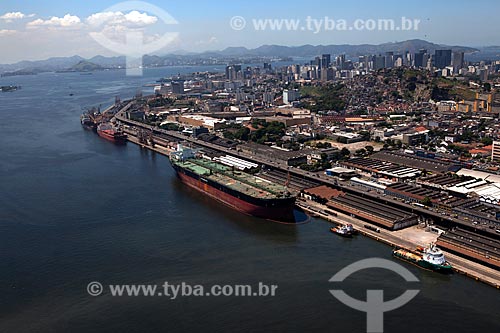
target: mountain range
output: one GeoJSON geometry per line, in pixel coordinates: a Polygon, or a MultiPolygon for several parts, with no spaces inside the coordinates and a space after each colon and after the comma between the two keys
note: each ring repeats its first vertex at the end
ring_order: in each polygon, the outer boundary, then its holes
{"type": "MultiPolygon", "coordinates": [[[[244,47],[229,47],[220,51],[208,51],[201,53],[178,52],[162,56],[154,55],[145,55],[142,60],[145,67],[153,67],[177,64],[191,64],[204,59],[217,59],[221,61],[234,59],[243,60],[247,58],[263,58],[284,57],[311,58],[323,54],[330,54],[334,55],[345,54],[349,58],[354,58],[361,55],[380,54],[391,51],[395,53],[402,53],[406,51],[413,53],[423,48],[432,54],[437,49],[451,49],[455,51],[463,51],[470,57],[476,58],[482,56],[490,59],[500,54],[500,46],[491,46],[483,48],[475,48],[463,46],[452,46],[432,43],[424,40],[416,39],[399,42],[394,42],[375,45],[371,44],[351,45],[347,44],[337,45],[313,45],[293,46],[265,45],[252,49],[244,47]]],[[[96,65],[95,68],[116,68],[125,66],[125,56],[110,57],[98,56],[87,59],[76,55],[71,57],[56,57],[39,61],[23,61],[13,64],[0,65],[0,72],[14,72],[19,71],[24,72],[28,71],[34,73],[48,71],[68,70],[82,61],[96,65]]]]}

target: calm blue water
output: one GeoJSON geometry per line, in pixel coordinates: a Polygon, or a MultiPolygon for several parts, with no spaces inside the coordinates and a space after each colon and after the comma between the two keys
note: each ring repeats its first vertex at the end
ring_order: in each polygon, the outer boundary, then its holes
{"type": "MultiPolygon", "coordinates": [[[[86,76],[73,73],[1,78],[0,85],[23,85],[20,91],[0,95],[0,332],[191,332],[196,331],[261,332],[274,331],[297,332],[364,332],[365,314],[348,308],[332,297],[327,290],[338,286],[327,282],[331,276],[350,263],[369,257],[391,258],[389,247],[363,237],[351,240],[338,238],[328,232],[329,224],[319,219],[299,226],[280,225],[241,215],[185,187],[178,182],[166,159],[130,144],[124,147],[116,146],[81,128],[79,118],[82,107],[112,104],[115,95],[130,97],[145,84],[167,75],[208,69],[192,68],[147,69],[143,78],[127,78],[122,71],[101,72],[86,76]],[[156,284],[184,282],[194,284],[255,284],[261,282],[279,285],[276,297],[187,297],[171,300],[164,297],[90,297],[85,288],[92,280],[106,284],[156,284]]],[[[403,264],[420,279],[420,283],[408,285],[398,276],[384,270],[359,271],[340,286],[355,298],[363,299],[366,289],[385,289],[386,299],[397,297],[408,287],[421,289],[420,294],[406,306],[385,315],[385,332],[500,332],[500,293],[496,290],[458,275],[442,276],[403,264]]]]}

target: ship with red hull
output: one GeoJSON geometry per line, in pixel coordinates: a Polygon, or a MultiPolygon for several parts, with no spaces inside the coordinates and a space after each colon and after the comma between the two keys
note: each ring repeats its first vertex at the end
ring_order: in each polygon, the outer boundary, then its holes
{"type": "Polygon", "coordinates": [[[110,123],[102,123],[97,126],[97,134],[101,137],[105,139],[118,144],[122,144],[126,143],[127,139],[127,138],[126,134],[119,130],[114,128],[110,123]]]}
{"type": "Polygon", "coordinates": [[[180,180],[185,184],[243,213],[257,217],[281,222],[294,223],[295,219],[293,212],[295,204],[295,196],[289,193],[286,187],[244,172],[236,171],[232,168],[223,164],[203,158],[197,157],[192,150],[185,148],[170,155],[170,161],[180,180]]]}

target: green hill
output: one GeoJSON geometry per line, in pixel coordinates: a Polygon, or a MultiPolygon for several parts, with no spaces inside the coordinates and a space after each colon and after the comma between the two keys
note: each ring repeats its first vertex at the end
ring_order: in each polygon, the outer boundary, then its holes
{"type": "Polygon", "coordinates": [[[67,70],[72,71],[85,72],[92,71],[102,70],[105,69],[101,66],[91,62],[84,60],[82,60],[67,70]]]}

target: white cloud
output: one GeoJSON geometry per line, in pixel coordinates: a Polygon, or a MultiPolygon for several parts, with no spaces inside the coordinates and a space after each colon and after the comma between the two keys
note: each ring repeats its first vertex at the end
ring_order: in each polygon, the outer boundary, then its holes
{"type": "Polygon", "coordinates": [[[15,34],[17,32],[16,30],[12,30],[0,29],[0,36],[4,36],[11,35],[15,34]]]}
{"type": "Polygon", "coordinates": [[[92,26],[97,27],[105,23],[108,26],[115,25],[124,26],[132,28],[137,27],[141,27],[153,24],[157,22],[158,18],[155,16],[151,16],[146,13],[142,13],[137,11],[132,11],[126,14],[119,12],[102,12],[93,14],[86,19],[87,23],[92,26]]]}
{"type": "Polygon", "coordinates": [[[63,18],[54,16],[47,20],[38,19],[28,23],[27,27],[47,26],[54,27],[72,27],[77,26],[81,24],[81,21],[79,17],[68,14],[66,14],[63,18]]]}
{"type": "Polygon", "coordinates": [[[34,14],[25,14],[21,12],[8,12],[1,16],[0,15],[0,19],[2,19],[8,22],[12,22],[12,21],[25,18],[33,17],[36,15],[34,14]]]}

